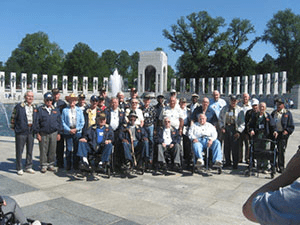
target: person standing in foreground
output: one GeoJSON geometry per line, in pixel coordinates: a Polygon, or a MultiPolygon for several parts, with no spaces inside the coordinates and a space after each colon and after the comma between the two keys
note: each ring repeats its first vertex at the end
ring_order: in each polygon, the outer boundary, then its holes
{"type": "Polygon", "coordinates": [[[44,95],[44,105],[38,108],[38,114],[36,128],[37,138],[39,142],[40,154],[40,160],[41,172],[44,173],[48,170],[51,171],[56,171],[54,166],[56,157],[56,149],[57,141],[59,141],[61,137],[62,130],[62,126],[61,115],[59,109],[54,107],[52,104],[53,100],[53,95],[49,92],[44,95]]]}
{"type": "Polygon", "coordinates": [[[29,173],[34,174],[34,170],[32,168],[32,153],[33,149],[34,139],[33,125],[36,120],[37,112],[37,108],[35,104],[33,104],[34,97],[33,92],[29,91],[24,95],[25,101],[16,105],[12,113],[11,120],[11,127],[15,132],[15,139],[16,161],[16,167],[18,175],[23,175],[22,160],[22,155],[25,144],[26,144],[26,155],[25,172],[29,173]]]}
{"type": "Polygon", "coordinates": [[[285,224],[300,224],[300,182],[296,180],[300,177],[300,149],[297,152],[288,163],[286,168],[280,176],[268,183],[263,186],[254,192],[248,199],[243,206],[243,213],[246,218],[251,221],[262,224],[282,225],[285,224]]]}

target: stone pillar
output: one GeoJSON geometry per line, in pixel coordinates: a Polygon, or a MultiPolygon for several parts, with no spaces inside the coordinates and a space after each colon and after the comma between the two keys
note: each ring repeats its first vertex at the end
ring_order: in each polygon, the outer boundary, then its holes
{"type": "Polygon", "coordinates": [[[196,86],[196,82],[195,78],[190,78],[190,93],[195,93],[196,86]]]}
{"type": "Polygon", "coordinates": [[[258,80],[257,84],[258,82],[258,95],[261,96],[263,95],[263,75],[261,74],[259,74],[258,77],[257,81],[258,80]]]}
{"type": "Polygon", "coordinates": [[[185,78],[181,78],[180,81],[180,93],[185,93],[186,89],[186,79],[185,78]]]}
{"type": "Polygon", "coordinates": [[[255,88],[255,78],[256,76],[255,75],[251,75],[250,79],[251,77],[250,84],[250,96],[255,96],[256,95],[255,88]]]}
{"type": "Polygon", "coordinates": [[[242,90],[243,88],[242,92],[245,93],[249,93],[248,86],[249,85],[248,76],[243,76],[242,79],[242,90]]]}
{"type": "Polygon", "coordinates": [[[44,74],[42,76],[42,92],[44,95],[47,91],[48,93],[48,75],[44,74]]]}
{"type": "Polygon", "coordinates": [[[98,95],[98,77],[93,77],[93,94],[98,95]]]}
{"type": "Polygon", "coordinates": [[[83,83],[82,90],[85,95],[89,94],[88,93],[88,77],[87,76],[83,76],[83,83]]]}
{"type": "Polygon", "coordinates": [[[25,92],[26,94],[27,88],[27,74],[25,73],[21,73],[21,92],[24,97],[25,92]]]}
{"type": "Polygon", "coordinates": [[[215,78],[211,77],[209,78],[208,79],[208,94],[212,94],[214,90],[214,79],[215,78]]]}
{"type": "Polygon", "coordinates": [[[32,74],[32,91],[34,94],[34,96],[37,92],[38,79],[38,75],[36,74],[32,74]]]}
{"type": "Polygon", "coordinates": [[[160,94],[161,92],[162,94],[162,87],[161,78],[160,74],[156,74],[156,79],[157,83],[156,81],[157,85],[155,86],[157,86],[155,90],[155,92],[160,94]]]}
{"type": "Polygon", "coordinates": [[[282,95],[287,93],[287,73],[286,71],[282,71],[281,73],[280,71],[281,79],[281,90],[280,94],[282,95]]]}
{"type": "Polygon", "coordinates": [[[103,86],[106,90],[108,92],[109,91],[108,87],[109,87],[108,83],[109,85],[108,77],[104,77],[103,80],[103,86]]]}
{"type": "Polygon", "coordinates": [[[175,78],[171,78],[171,91],[172,89],[176,90],[176,79],[175,78]]]}
{"type": "Polygon", "coordinates": [[[217,80],[217,90],[219,91],[220,95],[223,95],[224,93],[223,78],[224,77],[218,77],[217,80]]]}
{"type": "Polygon", "coordinates": [[[1,71],[0,72],[0,93],[5,93],[5,72],[1,71]]]}
{"type": "Polygon", "coordinates": [[[293,86],[291,90],[291,97],[294,102],[294,108],[299,109],[300,107],[300,85],[298,84],[297,84],[293,86]]]}
{"type": "Polygon", "coordinates": [[[237,76],[235,77],[234,78],[234,94],[238,96],[239,95],[241,94],[240,89],[240,78],[241,77],[237,76]]]}
{"type": "Polygon", "coordinates": [[[63,94],[67,95],[68,93],[68,76],[67,75],[63,75],[63,80],[62,84],[63,82],[62,86],[63,94]]]}
{"type": "Polygon", "coordinates": [[[265,77],[265,95],[267,96],[271,95],[271,74],[269,73],[264,75],[265,77]]]}
{"type": "Polygon", "coordinates": [[[226,92],[227,96],[233,95],[232,94],[232,77],[227,77],[226,80],[226,89],[227,87],[226,92]]]}
{"type": "Polygon", "coordinates": [[[271,94],[275,95],[278,95],[278,72],[276,72],[272,74],[273,86],[272,84],[273,88],[273,93],[271,94]]]}
{"type": "Polygon", "coordinates": [[[72,92],[75,94],[79,93],[78,92],[78,76],[73,76],[72,87],[72,92]]]}
{"type": "Polygon", "coordinates": [[[52,86],[51,84],[52,88],[53,89],[58,88],[58,76],[56,75],[52,75],[52,86]]]}
{"type": "Polygon", "coordinates": [[[205,78],[200,78],[199,81],[199,95],[205,95],[205,78]]]}
{"type": "Polygon", "coordinates": [[[16,96],[16,74],[15,72],[11,72],[10,76],[10,80],[11,96],[14,100],[16,96]]]}

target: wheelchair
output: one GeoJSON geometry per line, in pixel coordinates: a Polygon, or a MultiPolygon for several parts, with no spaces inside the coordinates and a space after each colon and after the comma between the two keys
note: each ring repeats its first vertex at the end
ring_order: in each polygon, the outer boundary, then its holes
{"type": "Polygon", "coordinates": [[[110,178],[114,171],[113,169],[114,167],[114,156],[113,158],[114,152],[114,144],[112,148],[112,153],[110,157],[110,161],[107,163],[105,163],[101,164],[102,150],[102,148],[100,148],[95,152],[90,152],[89,151],[87,159],[88,158],[89,165],[87,165],[84,163],[80,163],[80,165],[79,167],[81,171],[85,174],[85,173],[89,173],[94,174],[94,173],[99,174],[104,174],[108,177],[106,178],[110,178]]]}
{"type": "Polygon", "coordinates": [[[200,166],[199,168],[196,163],[196,159],[195,154],[193,148],[193,142],[191,139],[190,143],[191,149],[190,153],[190,157],[191,159],[189,163],[189,167],[191,168],[191,173],[194,174],[195,172],[199,172],[203,171],[206,172],[210,172],[211,169],[215,169],[217,170],[217,174],[222,174],[222,166],[219,166],[213,165],[212,160],[212,151],[210,148],[206,147],[202,152],[203,159],[205,164],[200,166]]]}
{"type": "Polygon", "coordinates": [[[277,146],[277,142],[273,140],[269,139],[261,138],[263,139],[255,139],[251,138],[250,141],[250,153],[249,164],[248,168],[245,173],[245,176],[249,176],[254,173],[254,166],[255,168],[254,160],[256,160],[256,167],[257,177],[259,177],[259,173],[261,169],[261,165],[260,165],[262,161],[268,162],[268,164],[264,166],[270,167],[270,175],[273,180],[274,176],[275,172],[276,174],[276,160],[277,146]]]}

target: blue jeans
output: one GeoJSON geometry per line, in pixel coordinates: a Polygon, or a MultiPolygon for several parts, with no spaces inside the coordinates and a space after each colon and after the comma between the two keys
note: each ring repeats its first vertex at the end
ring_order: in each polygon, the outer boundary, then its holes
{"type": "MultiPolygon", "coordinates": [[[[193,149],[195,156],[196,159],[200,158],[203,159],[202,153],[204,148],[207,148],[207,143],[209,139],[207,138],[198,138],[198,142],[193,142],[193,149]]],[[[215,163],[215,161],[222,161],[222,154],[220,141],[217,138],[216,141],[215,139],[210,147],[210,148],[212,151],[212,162],[215,163]]]]}
{"type": "Polygon", "coordinates": [[[150,125],[152,126],[144,127],[147,133],[148,133],[149,145],[149,153],[148,158],[146,155],[146,159],[147,158],[151,160],[153,159],[153,144],[154,146],[153,141],[154,125],[150,125]]]}
{"type": "Polygon", "coordinates": [[[73,135],[70,134],[66,135],[65,134],[66,145],[66,149],[67,169],[71,169],[72,165],[72,158],[73,160],[73,165],[74,169],[78,169],[79,159],[78,155],[77,157],[78,145],[79,140],[81,137],[81,133],[77,133],[73,135]]]}
{"type": "MultiPolygon", "coordinates": [[[[103,163],[106,162],[110,162],[110,158],[112,153],[112,147],[113,147],[112,143],[110,143],[108,144],[100,145],[97,151],[101,153],[101,160],[103,163]]],[[[88,143],[86,142],[80,142],[79,140],[77,156],[82,157],[87,157],[88,155],[88,153],[92,153],[92,151],[88,143]]]]}

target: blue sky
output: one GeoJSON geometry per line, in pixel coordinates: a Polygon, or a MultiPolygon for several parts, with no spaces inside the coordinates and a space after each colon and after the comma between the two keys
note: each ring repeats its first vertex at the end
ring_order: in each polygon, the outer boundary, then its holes
{"type": "MultiPolygon", "coordinates": [[[[222,16],[228,25],[233,18],[249,19],[257,32],[249,37],[250,39],[262,35],[268,21],[280,10],[290,8],[296,14],[300,14],[300,8],[297,0],[196,0],[91,0],[0,0],[1,15],[0,26],[0,61],[5,62],[27,33],[28,35],[42,30],[48,35],[51,42],[56,42],[66,53],[70,52],[77,43],[82,42],[88,45],[99,54],[108,49],[118,52],[125,50],[131,54],[136,51],[151,51],[158,47],[162,47],[168,56],[168,62],[173,68],[181,52],[174,52],[169,48],[170,42],[162,34],[163,29],[170,30],[170,26],[176,23],[181,16],[187,16],[193,12],[206,11],[213,17],[222,16]]],[[[250,53],[253,59],[258,62],[262,60],[263,56],[267,53],[276,58],[277,56],[272,45],[259,42],[250,53]]]]}

